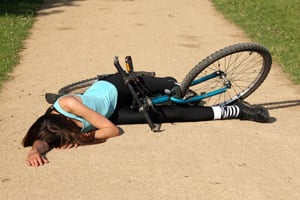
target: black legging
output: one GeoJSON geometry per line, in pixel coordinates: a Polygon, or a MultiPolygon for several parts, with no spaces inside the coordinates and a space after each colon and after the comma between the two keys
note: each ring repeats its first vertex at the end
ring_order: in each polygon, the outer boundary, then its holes
{"type": "MultiPolygon", "coordinates": [[[[161,106],[156,106],[156,110],[149,109],[149,113],[155,123],[174,122],[184,122],[201,121],[212,120],[214,117],[213,111],[211,107],[198,106],[184,105],[163,105],[161,106]]],[[[117,105],[116,109],[114,113],[110,118],[111,121],[116,124],[136,124],[147,123],[142,113],[141,113],[136,109],[129,108],[132,103],[132,96],[128,88],[124,83],[122,78],[119,74],[115,74],[105,78],[104,80],[108,81],[115,85],[118,91],[118,98],[117,105]]],[[[165,89],[172,89],[176,80],[171,77],[166,77],[162,78],[158,77],[152,77],[140,76],[139,80],[143,82],[147,88],[151,93],[156,94],[160,93],[163,94],[165,89]]]]}

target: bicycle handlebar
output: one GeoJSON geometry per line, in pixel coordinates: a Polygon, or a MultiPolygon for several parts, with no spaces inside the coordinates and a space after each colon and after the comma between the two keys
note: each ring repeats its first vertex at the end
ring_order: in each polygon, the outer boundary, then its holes
{"type": "Polygon", "coordinates": [[[152,131],[156,132],[160,131],[160,126],[159,124],[155,124],[151,118],[147,109],[145,105],[142,103],[132,85],[133,77],[132,77],[125,72],[119,62],[119,61],[118,57],[115,57],[114,60],[114,65],[116,68],[118,72],[123,78],[125,84],[129,89],[129,90],[131,93],[133,98],[137,103],[139,112],[142,112],[149,126],[152,131]]]}

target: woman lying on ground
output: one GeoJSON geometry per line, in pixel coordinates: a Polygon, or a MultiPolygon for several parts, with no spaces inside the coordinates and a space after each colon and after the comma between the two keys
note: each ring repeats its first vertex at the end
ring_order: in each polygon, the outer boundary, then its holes
{"type": "MultiPolygon", "coordinates": [[[[128,89],[120,75],[115,74],[93,84],[84,94],[72,95],[66,95],[59,98],[30,128],[23,140],[23,147],[32,146],[28,154],[27,161],[27,165],[36,167],[48,162],[44,154],[53,148],[59,148],[63,149],[75,147],[79,145],[83,145],[99,143],[116,136],[120,135],[120,129],[115,125],[126,124],[135,124],[146,123],[143,114],[131,108],[132,101],[132,97],[128,89]]],[[[167,105],[157,106],[157,111],[149,111],[152,118],[156,123],[173,122],[184,122],[201,121],[223,119],[231,119],[250,120],[263,123],[269,121],[269,114],[267,110],[261,106],[252,106],[239,100],[236,104],[227,106],[217,106],[207,107],[196,105],[167,105]]],[[[170,77],[163,78],[153,77],[139,77],[153,94],[161,93],[166,89],[170,89],[174,87],[176,80],[170,77]]]]}

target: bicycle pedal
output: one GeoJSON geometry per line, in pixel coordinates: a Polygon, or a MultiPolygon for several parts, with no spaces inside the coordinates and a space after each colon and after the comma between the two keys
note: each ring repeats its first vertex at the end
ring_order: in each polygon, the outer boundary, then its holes
{"type": "Polygon", "coordinates": [[[154,127],[152,129],[153,132],[162,132],[161,128],[161,124],[154,124],[154,127]]]}
{"type": "Polygon", "coordinates": [[[125,59],[126,69],[128,73],[130,73],[134,71],[132,60],[131,56],[126,56],[125,59]]]}

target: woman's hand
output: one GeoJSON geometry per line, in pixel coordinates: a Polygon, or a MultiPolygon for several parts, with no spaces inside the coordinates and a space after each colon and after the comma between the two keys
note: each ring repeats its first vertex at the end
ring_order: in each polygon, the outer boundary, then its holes
{"type": "Polygon", "coordinates": [[[29,166],[37,167],[49,162],[45,156],[39,153],[37,149],[33,148],[29,151],[28,155],[27,160],[28,167],[29,166]]]}
{"type": "Polygon", "coordinates": [[[49,162],[45,156],[42,154],[49,150],[49,145],[45,142],[41,140],[36,140],[33,144],[32,149],[29,151],[28,156],[26,161],[29,166],[37,167],[49,162]]]}

